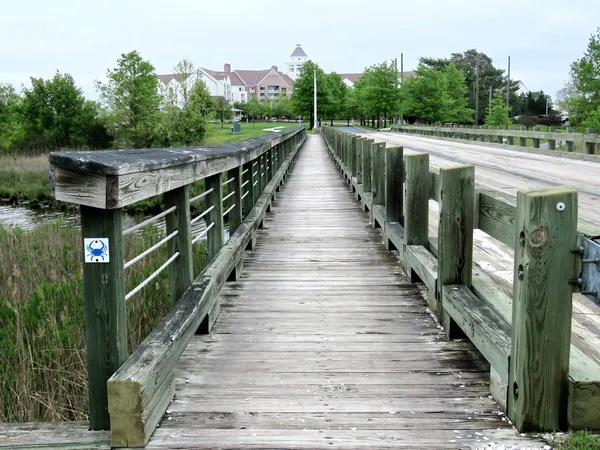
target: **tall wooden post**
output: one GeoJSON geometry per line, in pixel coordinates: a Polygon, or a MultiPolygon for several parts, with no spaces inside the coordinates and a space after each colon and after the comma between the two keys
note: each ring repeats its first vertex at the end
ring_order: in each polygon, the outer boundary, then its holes
{"type": "Polygon", "coordinates": [[[372,149],[373,140],[363,140],[362,145],[362,163],[363,185],[363,190],[365,194],[372,191],[371,165],[372,149]]]}
{"type": "Polygon", "coordinates": [[[165,193],[164,199],[166,207],[176,206],[176,210],[166,217],[166,229],[168,235],[177,230],[178,232],[177,236],[169,241],[167,245],[169,256],[179,252],[179,256],[173,261],[169,267],[169,275],[171,304],[174,306],[193,281],[192,240],[190,221],[189,188],[189,184],[165,193]]]}
{"type": "Polygon", "coordinates": [[[508,410],[509,416],[519,431],[553,431],[557,429],[566,430],[566,424],[572,309],[572,287],[568,281],[573,277],[574,257],[572,250],[576,243],[578,208],[576,191],[563,187],[538,190],[519,191],[517,198],[516,225],[517,235],[515,249],[511,349],[509,373],[508,410]]]}
{"type": "Polygon", "coordinates": [[[213,191],[205,197],[207,207],[215,206],[207,215],[207,226],[214,222],[214,226],[208,231],[207,238],[207,244],[208,262],[212,261],[223,245],[224,241],[223,201],[222,188],[222,180],[221,173],[213,175],[205,179],[206,190],[213,189],[213,191]]]}
{"type": "Polygon", "coordinates": [[[235,204],[234,208],[228,215],[229,232],[232,234],[237,230],[243,219],[242,210],[242,202],[241,198],[243,194],[242,183],[242,165],[227,171],[227,178],[229,179],[233,178],[233,181],[228,185],[230,192],[234,193],[231,199],[231,205],[235,204]]]}
{"type": "Polygon", "coordinates": [[[429,183],[429,153],[419,153],[405,156],[405,198],[404,229],[405,241],[407,245],[422,245],[428,248],[428,241],[429,183]]]}
{"type": "Polygon", "coordinates": [[[252,209],[254,205],[254,187],[253,185],[255,178],[253,175],[253,161],[248,161],[244,166],[244,171],[246,171],[244,178],[244,183],[246,183],[243,190],[249,193],[244,197],[243,204],[244,218],[248,215],[252,209]]]}
{"type": "Polygon", "coordinates": [[[385,143],[378,143],[376,144],[372,144],[372,156],[371,173],[373,196],[373,205],[384,205],[385,199],[385,143]]]}
{"type": "Polygon", "coordinates": [[[124,283],[124,258],[122,228],[122,209],[107,210],[81,206],[81,221],[83,245],[83,278],[87,365],[88,371],[89,417],[91,430],[110,430],[108,408],[107,381],[128,357],[127,340],[127,328],[124,283]],[[106,245],[108,251],[102,252],[106,245]]]}
{"type": "Polygon", "coordinates": [[[403,147],[390,147],[384,149],[385,153],[385,167],[386,171],[385,184],[385,193],[386,221],[402,223],[403,209],[403,186],[404,178],[403,155],[403,147]]]}
{"type": "Polygon", "coordinates": [[[451,339],[455,333],[460,334],[460,329],[444,311],[442,286],[460,284],[471,287],[472,279],[473,253],[474,201],[474,184],[475,168],[470,165],[440,169],[440,213],[438,231],[438,286],[436,312],[451,339]]]}

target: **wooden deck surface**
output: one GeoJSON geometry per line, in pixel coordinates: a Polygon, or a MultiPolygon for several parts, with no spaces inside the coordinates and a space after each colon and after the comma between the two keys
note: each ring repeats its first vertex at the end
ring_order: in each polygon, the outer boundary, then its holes
{"type": "Polygon", "coordinates": [[[489,394],[489,367],[468,342],[448,342],[427,309],[420,286],[407,282],[393,255],[385,250],[378,231],[372,228],[327,154],[320,136],[310,135],[273,207],[264,229],[259,231],[257,246],[245,255],[243,279],[227,284],[222,292],[221,316],[211,335],[195,336],[175,368],[176,396],[146,448],[485,448],[494,443],[498,448],[543,448],[544,442],[519,436],[504,420],[499,408],[489,394]]]}

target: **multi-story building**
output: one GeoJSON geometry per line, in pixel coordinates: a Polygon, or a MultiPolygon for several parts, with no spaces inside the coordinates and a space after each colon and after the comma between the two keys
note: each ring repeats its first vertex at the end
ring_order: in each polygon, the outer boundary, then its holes
{"type": "Polygon", "coordinates": [[[301,68],[303,64],[309,60],[307,55],[302,48],[299,43],[296,47],[286,62],[286,72],[291,78],[296,79],[298,76],[301,68]]]}
{"type": "MultiPolygon", "coordinates": [[[[271,99],[281,96],[291,96],[294,80],[286,74],[279,71],[277,66],[273,66],[269,69],[261,70],[231,70],[231,64],[225,64],[223,71],[217,71],[204,68],[199,68],[199,73],[211,96],[221,96],[231,103],[236,102],[246,102],[252,97],[260,100],[271,99]]],[[[168,90],[169,85],[176,80],[176,74],[158,75],[162,90],[168,90]]]]}

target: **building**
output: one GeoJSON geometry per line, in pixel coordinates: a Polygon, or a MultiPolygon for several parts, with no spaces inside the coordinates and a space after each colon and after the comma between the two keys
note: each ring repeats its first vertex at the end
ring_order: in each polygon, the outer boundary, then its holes
{"type": "MultiPolygon", "coordinates": [[[[345,74],[339,74],[343,81],[348,87],[353,88],[358,79],[364,74],[362,73],[349,73],[345,74]]],[[[406,71],[402,73],[402,78],[411,78],[415,76],[415,71],[406,71]]],[[[398,74],[399,78],[401,76],[400,71],[398,74]]]]}
{"type": "Polygon", "coordinates": [[[288,59],[285,63],[286,69],[286,74],[292,78],[292,79],[296,79],[298,76],[301,68],[303,64],[309,60],[308,56],[301,47],[301,44],[297,44],[296,48],[294,50],[291,54],[288,59]]]}
{"type": "MultiPolygon", "coordinates": [[[[294,80],[286,74],[279,71],[277,66],[273,66],[269,69],[261,70],[231,70],[231,65],[226,62],[222,71],[217,71],[205,68],[200,68],[198,74],[213,97],[219,96],[223,97],[230,103],[239,102],[246,103],[252,96],[259,100],[276,98],[281,95],[286,96],[291,96],[294,80]]],[[[178,84],[175,74],[158,75],[161,91],[166,92],[171,88],[175,88],[178,84]]],[[[196,78],[190,77],[190,81],[195,82],[196,78]]]]}

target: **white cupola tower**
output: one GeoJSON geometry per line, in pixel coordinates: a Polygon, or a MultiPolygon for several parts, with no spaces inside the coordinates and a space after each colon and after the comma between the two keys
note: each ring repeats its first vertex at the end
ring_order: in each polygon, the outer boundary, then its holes
{"type": "Polygon", "coordinates": [[[298,43],[296,47],[288,59],[285,64],[286,68],[286,74],[295,79],[298,77],[300,69],[305,62],[309,60],[307,55],[302,48],[298,43]]]}

